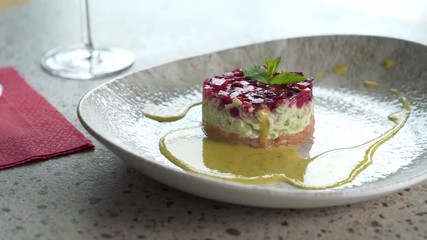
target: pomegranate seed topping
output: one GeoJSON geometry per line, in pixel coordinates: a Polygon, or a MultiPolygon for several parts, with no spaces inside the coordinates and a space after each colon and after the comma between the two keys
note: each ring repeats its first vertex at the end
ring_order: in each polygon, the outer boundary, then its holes
{"type": "Polygon", "coordinates": [[[213,91],[211,87],[209,86],[205,86],[203,92],[203,94],[208,96],[212,95],[213,91]]]}
{"type": "Polygon", "coordinates": [[[239,117],[239,109],[235,107],[233,107],[229,109],[229,112],[231,116],[236,118],[239,117]]]}
{"type": "Polygon", "coordinates": [[[232,72],[226,72],[228,73],[224,73],[223,76],[226,78],[233,78],[234,77],[234,73],[232,72]]]}
{"type": "Polygon", "coordinates": [[[244,103],[243,101],[243,109],[247,110],[253,107],[251,103],[245,101],[244,103]]]}
{"type": "Polygon", "coordinates": [[[243,70],[239,68],[236,68],[233,72],[235,76],[243,76],[243,70]]]}
{"type": "MultiPolygon", "coordinates": [[[[286,103],[290,106],[295,105],[300,108],[312,100],[312,77],[306,80],[298,83],[269,85],[250,79],[244,77],[242,69],[238,68],[230,72],[225,73],[221,76],[216,76],[213,78],[205,78],[203,85],[203,89],[204,97],[210,98],[218,100],[218,107],[223,109],[224,105],[232,103],[233,99],[238,99],[242,102],[243,108],[242,106],[243,111],[252,111],[254,108],[257,109],[265,108],[272,111],[279,106],[286,103]]],[[[238,116],[240,115],[239,108],[234,110],[229,110],[231,114],[238,116]]],[[[303,76],[303,72],[296,72],[294,73],[303,76]]]]}
{"type": "Polygon", "coordinates": [[[255,90],[255,87],[252,85],[245,85],[243,89],[245,90],[243,91],[250,92],[251,92],[255,90]]]}
{"type": "Polygon", "coordinates": [[[300,89],[305,89],[309,87],[311,87],[311,83],[309,82],[299,82],[294,85],[300,89]]]}
{"type": "Polygon", "coordinates": [[[230,82],[223,78],[214,78],[212,80],[211,79],[212,85],[216,86],[222,90],[226,89],[228,83],[230,82]]]}
{"type": "MultiPolygon", "coordinates": [[[[239,84],[242,84],[242,86],[246,86],[250,84],[248,81],[243,80],[239,82],[241,83],[239,84]]],[[[255,87],[251,85],[249,85],[252,87],[255,87]]]]}

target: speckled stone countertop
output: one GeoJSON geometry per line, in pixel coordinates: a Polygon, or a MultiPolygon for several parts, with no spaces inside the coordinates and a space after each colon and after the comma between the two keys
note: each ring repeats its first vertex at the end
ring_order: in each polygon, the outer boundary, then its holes
{"type": "MultiPolygon", "coordinates": [[[[61,79],[47,75],[40,67],[39,62],[44,52],[54,47],[80,42],[79,1],[51,0],[39,0],[31,3],[0,11],[0,66],[12,66],[18,69],[27,81],[51,103],[84,134],[94,141],[96,148],[92,151],[57,158],[0,171],[0,239],[427,239],[427,181],[397,193],[372,201],[343,206],[317,209],[265,209],[240,206],[203,199],[173,189],[152,180],[134,170],[96,141],[85,131],[77,119],[76,106],[81,97],[90,90],[111,79],[103,79],[84,82],[61,79]]],[[[92,0],[93,34],[95,43],[99,46],[119,46],[131,50],[136,56],[136,64],[124,74],[175,60],[233,47],[280,38],[325,34],[367,34],[396,37],[427,44],[427,6],[425,2],[415,1],[387,4],[387,10],[383,6],[387,1],[377,1],[373,4],[362,1],[322,1],[307,0],[295,2],[285,1],[224,1],[165,1],[149,0],[109,1],[92,0]]]]}

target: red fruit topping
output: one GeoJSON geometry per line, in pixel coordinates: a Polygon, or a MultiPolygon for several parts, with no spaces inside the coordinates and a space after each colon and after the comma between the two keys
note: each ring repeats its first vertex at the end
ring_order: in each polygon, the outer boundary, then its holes
{"type": "Polygon", "coordinates": [[[299,88],[300,89],[305,89],[312,86],[311,82],[297,82],[299,83],[295,83],[295,86],[299,88]]]}
{"type": "Polygon", "coordinates": [[[249,109],[253,108],[253,105],[250,103],[246,101],[241,101],[244,103],[242,105],[244,110],[247,111],[249,111],[249,109]]]}
{"type": "Polygon", "coordinates": [[[239,117],[239,109],[235,107],[233,107],[229,109],[229,112],[231,116],[236,118],[239,117]]]}
{"type": "MultiPolygon", "coordinates": [[[[268,109],[272,111],[279,106],[287,102],[290,107],[295,104],[299,108],[312,101],[312,84],[313,78],[309,78],[306,80],[301,82],[289,84],[285,84],[269,85],[250,79],[244,77],[242,69],[236,69],[231,72],[224,73],[222,76],[216,76],[213,78],[207,78],[204,80],[203,87],[204,98],[211,98],[218,99],[218,107],[223,108],[225,104],[230,104],[235,99],[239,99],[242,103],[243,111],[248,111],[253,108],[258,109],[268,109]]],[[[236,117],[240,116],[239,109],[234,107],[229,109],[231,116],[236,117]]],[[[303,76],[303,72],[293,72],[296,74],[303,76]]]]}
{"type": "Polygon", "coordinates": [[[233,72],[235,76],[242,76],[243,77],[244,76],[243,71],[242,69],[238,68],[233,71],[233,72]]]}
{"type": "Polygon", "coordinates": [[[218,99],[222,101],[222,103],[226,104],[230,104],[232,101],[231,97],[230,96],[229,92],[223,91],[221,90],[216,94],[218,99]]]}
{"type": "Polygon", "coordinates": [[[219,89],[225,90],[229,82],[229,81],[225,80],[227,79],[221,78],[212,78],[211,80],[211,84],[215,86],[219,89]]]}

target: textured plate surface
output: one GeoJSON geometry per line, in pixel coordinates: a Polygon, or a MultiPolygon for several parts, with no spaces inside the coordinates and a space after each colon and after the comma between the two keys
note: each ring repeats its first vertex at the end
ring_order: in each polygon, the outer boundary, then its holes
{"type": "Polygon", "coordinates": [[[175,62],[135,73],[107,83],[93,90],[83,97],[78,107],[78,115],[85,128],[114,153],[140,171],[158,181],[176,188],[199,196],[238,204],[267,207],[298,208],[330,206],[357,202],[371,199],[397,191],[427,179],[427,106],[427,47],[402,40],[378,37],[338,35],[340,36],[319,36],[280,40],[232,49],[175,62]],[[197,126],[201,119],[200,108],[193,108],[186,118],[175,123],[161,123],[145,118],[142,113],[146,105],[183,106],[201,99],[201,83],[204,78],[239,67],[260,64],[266,56],[283,58],[282,67],[290,71],[302,71],[307,75],[317,76],[314,92],[315,97],[316,131],[314,135],[314,144],[304,153],[312,156],[327,149],[354,146],[376,137],[388,130],[393,124],[386,119],[388,115],[402,108],[397,96],[389,92],[389,88],[395,88],[410,101],[412,111],[408,122],[395,137],[380,147],[375,154],[373,163],[351,183],[333,189],[323,190],[302,190],[283,183],[256,185],[242,184],[203,176],[184,171],[170,162],[160,154],[158,145],[160,137],[172,130],[187,126],[197,126]],[[373,89],[362,87],[365,80],[378,82],[379,86],[373,89]],[[339,74],[333,69],[343,63],[348,69],[344,74],[339,74]],[[392,60],[393,67],[384,67],[385,60],[392,60]]]}

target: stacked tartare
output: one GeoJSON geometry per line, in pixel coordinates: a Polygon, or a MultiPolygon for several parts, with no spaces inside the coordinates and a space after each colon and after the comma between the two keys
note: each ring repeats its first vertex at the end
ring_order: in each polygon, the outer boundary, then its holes
{"type": "MultiPolygon", "coordinates": [[[[314,128],[313,93],[313,78],[305,78],[299,82],[284,84],[268,84],[246,77],[242,69],[238,68],[233,71],[217,76],[205,79],[203,85],[203,128],[207,136],[227,142],[245,144],[254,147],[264,147],[294,145],[302,143],[313,134],[314,128]]],[[[295,75],[304,76],[299,72],[294,72],[295,75]]]]}

